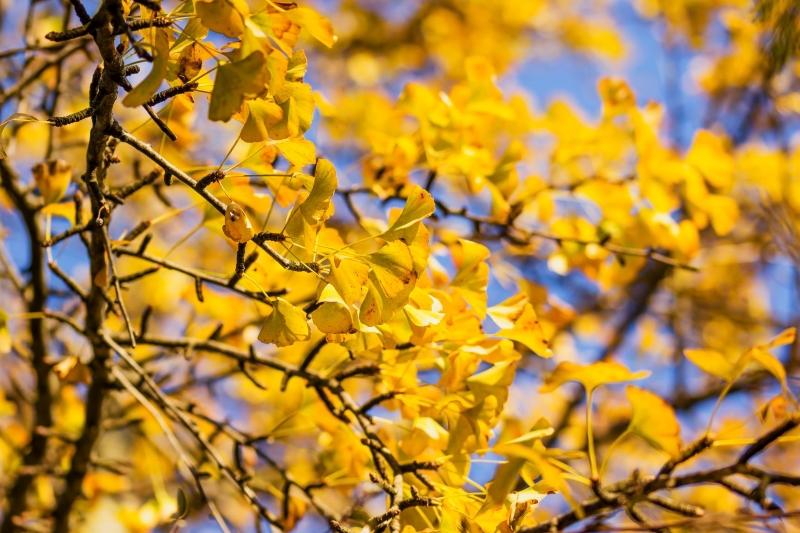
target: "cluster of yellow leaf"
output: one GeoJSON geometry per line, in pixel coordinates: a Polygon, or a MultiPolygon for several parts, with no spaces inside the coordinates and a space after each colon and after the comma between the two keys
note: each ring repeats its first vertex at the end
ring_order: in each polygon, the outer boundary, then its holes
{"type": "MultiPolygon", "coordinates": [[[[305,52],[294,49],[302,29],[326,46],[332,46],[336,39],[330,22],[311,8],[267,3],[257,11],[251,11],[248,3],[242,0],[201,0],[195,3],[197,17],[191,19],[175,39],[172,29],[159,29],[141,32],[151,48],[154,59],[149,74],[122,100],[126,106],[134,107],[145,103],[166,79],[171,85],[195,81],[205,86],[211,72],[216,71],[208,109],[208,119],[225,122],[233,118],[245,122],[240,135],[242,140],[251,143],[271,140],[292,139],[299,137],[310,127],[315,105],[311,87],[303,81],[307,67],[305,52]],[[237,40],[219,49],[212,40],[205,38],[209,30],[237,40]],[[203,63],[210,59],[218,63],[216,68],[202,71],[203,63]]],[[[175,15],[181,15],[193,5],[185,2],[175,15]]],[[[313,153],[298,164],[313,162],[313,153]]],[[[174,112],[168,111],[164,114],[172,121],[174,112]]],[[[185,97],[175,101],[185,101],[185,97]]]]}
{"type": "Polygon", "coordinates": [[[685,155],[666,145],[660,134],[663,111],[657,103],[639,107],[631,90],[622,80],[603,78],[598,87],[604,110],[597,124],[588,123],[563,102],[554,102],[542,116],[532,116],[520,98],[505,100],[495,84],[491,65],[481,57],[467,60],[465,80],[446,93],[437,93],[422,84],[408,84],[395,109],[386,101],[375,107],[375,99],[357,103],[345,97],[343,105],[324,109],[333,132],[348,130],[359,133],[367,151],[363,166],[365,180],[379,196],[389,195],[394,188],[404,185],[418,168],[436,173],[436,181],[472,205],[488,205],[485,219],[498,225],[516,225],[528,245],[510,249],[524,254],[539,250],[546,240],[533,240],[532,235],[543,235],[561,243],[550,251],[550,268],[563,275],[575,267],[607,286],[625,279],[633,270],[613,261],[615,247],[658,248],[688,263],[699,250],[700,234],[709,225],[720,236],[730,233],[739,215],[739,205],[733,194],[735,160],[727,138],[708,130],[699,131],[685,155]],[[544,134],[552,141],[546,162],[550,169],[547,177],[531,174],[520,180],[519,171],[528,155],[522,145],[525,134],[544,134]],[[403,117],[413,118],[413,122],[403,125],[403,117]],[[568,204],[575,202],[582,207],[576,210],[568,204]]]}

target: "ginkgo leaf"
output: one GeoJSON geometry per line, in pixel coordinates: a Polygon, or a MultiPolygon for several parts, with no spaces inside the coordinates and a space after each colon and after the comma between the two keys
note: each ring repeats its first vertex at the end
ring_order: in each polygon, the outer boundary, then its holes
{"type": "Polygon", "coordinates": [[[369,271],[366,296],[361,305],[359,316],[362,323],[369,326],[374,326],[382,323],[390,318],[396,310],[402,308],[415,285],[418,275],[414,268],[414,262],[408,246],[400,241],[393,241],[368,256],[369,271]]]}
{"type": "Polygon", "coordinates": [[[684,354],[689,360],[705,372],[720,378],[730,384],[736,381],[746,369],[749,363],[755,362],[772,374],[781,382],[782,386],[786,387],[786,372],[781,363],[768,350],[793,343],[796,336],[796,328],[787,328],[767,343],[756,345],[745,351],[735,360],[729,358],[716,350],[704,349],[685,349],[684,354]]]}
{"type": "Polygon", "coordinates": [[[549,488],[562,494],[573,507],[579,506],[572,494],[563,471],[558,468],[550,461],[546,455],[546,450],[540,442],[536,442],[534,446],[530,446],[523,444],[503,444],[494,447],[493,451],[498,454],[511,458],[520,459],[532,464],[540,477],[542,482],[549,488]]]}
{"type": "Polygon", "coordinates": [[[295,23],[305,29],[316,39],[329,48],[333,46],[337,39],[332,26],[329,20],[312,9],[303,7],[299,7],[285,12],[286,16],[295,23]]]}
{"type": "Polygon", "coordinates": [[[209,106],[208,118],[211,120],[227,122],[241,108],[246,96],[256,96],[264,91],[267,80],[265,66],[265,56],[260,52],[253,52],[244,59],[224,64],[218,68],[209,106]]]}
{"type": "Polygon", "coordinates": [[[391,241],[405,236],[405,230],[429,216],[434,212],[435,208],[434,201],[430,193],[417,185],[413,185],[408,191],[408,195],[406,199],[406,203],[402,211],[387,230],[381,236],[385,239],[391,241]]]}
{"type": "Polygon", "coordinates": [[[628,427],[629,431],[639,436],[656,448],[664,451],[674,457],[680,453],[681,442],[680,435],[680,425],[673,409],[670,405],[657,395],[647,390],[628,385],[626,389],[626,396],[633,409],[631,420],[628,427]]]}
{"type": "Polygon", "coordinates": [[[34,180],[45,204],[51,204],[60,200],[66,192],[71,182],[72,176],[72,166],[64,160],[58,159],[36,164],[32,169],[34,180]]]}
{"type": "Polygon", "coordinates": [[[250,12],[248,4],[245,0],[197,0],[195,3],[195,9],[203,24],[211,30],[220,33],[229,37],[237,37],[243,33],[244,29],[244,22],[250,12]]]}
{"type": "Polygon", "coordinates": [[[795,342],[796,338],[796,327],[790,327],[783,330],[769,341],[766,346],[769,349],[789,345],[795,342]]]}
{"type": "Polygon", "coordinates": [[[518,444],[547,437],[554,433],[554,429],[548,426],[548,427],[537,428],[530,431],[513,439],[506,441],[502,444],[518,444]]]}
{"type": "Polygon", "coordinates": [[[330,261],[330,272],[325,280],[334,286],[339,294],[346,303],[350,305],[354,305],[360,303],[363,299],[368,278],[369,273],[369,269],[368,265],[352,259],[346,258],[341,258],[337,256],[330,261]]]}
{"type": "Polygon", "coordinates": [[[599,386],[643,379],[650,375],[650,371],[645,370],[632,372],[622,364],[612,361],[599,361],[586,365],[567,361],[559,363],[556,368],[545,380],[540,390],[544,392],[550,392],[567,382],[577,382],[583,385],[587,391],[591,391],[599,386]]]}
{"type": "Polygon", "coordinates": [[[32,115],[24,113],[13,113],[0,123],[0,160],[5,159],[7,156],[2,140],[2,134],[6,127],[12,122],[18,121],[21,122],[37,122],[40,120],[32,115]]]}
{"type": "Polygon", "coordinates": [[[64,358],[53,366],[52,370],[60,380],[69,383],[89,383],[91,380],[91,374],[88,367],[82,362],[79,357],[73,355],[64,358]]]}
{"type": "Polygon", "coordinates": [[[501,361],[484,371],[469,377],[466,381],[467,387],[475,394],[477,398],[481,399],[487,396],[494,396],[504,401],[508,393],[508,388],[513,381],[516,368],[516,361],[501,361]]]}
{"type": "Polygon", "coordinates": [[[178,58],[177,72],[176,76],[183,81],[186,82],[192,79],[199,74],[202,68],[203,60],[200,47],[195,41],[182,49],[178,58]]]}
{"type": "Polygon", "coordinates": [[[767,343],[754,346],[742,356],[742,366],[751,359],[773,375],[781,384],[784,390],[788,390],[787,375],[783,364],[768,350],[794,343],[796,338],[796,328],[790,327],[782,331],[767,343]]]}
{"type": "Polygon", "coordinates": [[[279,122],[283,116],[283,112],[281,108],[271,100],[263,99],[254,99],[247,102],[248,115],[240,135],[241,140],[247,142],[257,142],[269,140],[269,127],[279,122]]]}
{"type": "Polygon", "coordinates": [[[329,284],[323,288],[318,299],[319,305],[311,314],[311,319],[320,331],[327,334],[339,334],[352,333],[354,324],[351,309],[344,301],[333,286],[329,284]]]}
{"type": "Polygon", "coordinates": [[[312,188],[307,198],[300,204],[299,209],[305,219],[312,223],[316,223],[326,218],[329,214],[329,208],[331,204],[331,199],[336,190],[338,183],[335,167],[328,159],[320,158],[317,162],[314,175],[314,180],[312,188]]]}
{"type": "Polygon", "coordinates": [[[306,139],[300,138],[288,138],[277,142],[275,145],[281,154],[295,167],[302,167],[313,163],[316,159],[316,149],[314,143],[306,139]]]}
{"type": "Polygon", "coordinates": [[[53,203],[45,205],[41,210],[42,213],[61,218],[68,221],[71,226],[75,224],[75,219],[76,215],[75,206],[72,202],[63,202],[61,203],[53,203]]]}
{"type": "Polygon", "coordinates": [[[322,302],[311,314],[312,320],[320,331],[327,334],[341,334],[353,332],[353,318],[349,308],[346,304],[338,302],[322,302]]]}
{"type": "Polygon", "coordinates": [[[456,272],[450,284],[469,304],[476,312],[481,319],[486,315],[487,305],[487,289],[489,278],[489,267],[486,262],[490,255],[490,250],[482,244],[464,239],[459,239],[449,246],[456,272]]]}
{"type": "Polygon", "coordinates": [[[307,340],[310,335],[310,331],[305,312],[290,303],[282,298],[276,298],[272,311],[261,328],[258,338],[261,342],[274,344],[279,347],[288,346],[300,341],[307,340]]]}
{"type": "Polygon", "coordinates": [[[750,358],[774,376],[780,383],[784,390],[788,390],[787,376],[786,371],[782,363],[777,358],[767,351],[758,347],[753,349],[749,353],[750,358]]]}
{"type": "Polygon", "coordinates": [[[244,209],[235,202],[231,202],[226,209],[223,228],[223,233],[230,239],[241,244],[248,241],[254,236],[254,229],[244,209]]]}
{"type": "Polygon", "coordinates": [[[707,349],[685,349],[684,354],[691,362],[707,373],[718,377],[728,382],[736,380],[736,369],[735,364],[718,351],[707,349]]]}
{"type": "Polygon", "coordinates": [[[303,50],[296,50],[288,62],[285,78],[290,81],[302,81],[306,74],[308,67],[308,62],[306,54],[303,50]]]}
{"type": "Polygon", "coordinates": [[[302,134],[311,127],[315,108],[315,102],[311,86],[306,83],[298,82],[285,82],[276,91],[273,87],[273,96],[283,113],[282,119],[270,128],[270,136],[274,139],[281,139],[289,137],[296,137],[302,134]]]}
{"type": "Polygon", "coordinates": [[[443,311],[443,306],[440,300],[432,296],[426,291],[416,288],[410,295],[409,303],[403,307],[403,309],[410,322],[417,327],[427,327],[437,325],[443,320],[446,315],[443,311]]]}
{"type": "Polygon", "coordinates": [[[167,32],[162,29],[156,30],[152,65],[150,71],[146,77],[123,98],[122,103],[127,107],[136,107],[145,103],[157,90],[166,76],[169,57],[169,38],[167,32]]]}
{"type": "Polygon", "coordinates": [[[502,303],[489,309],[488,314],[496,324],[502,328],[496,335],[522,343],[532,351],[542,357],[551,357],[553,354],[548,341],[545,336],[535,311],[525,295],[521,293],[508,299],[502,303]]]}

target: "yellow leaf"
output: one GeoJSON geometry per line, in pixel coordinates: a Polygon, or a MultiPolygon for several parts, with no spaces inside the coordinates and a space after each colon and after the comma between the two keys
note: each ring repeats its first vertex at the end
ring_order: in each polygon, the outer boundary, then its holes
{"type": "Polygon", "coordinates": [[[64,203],[52,203],[44,206],[41,211],[43,213],[62,218],[69,221],[70,225],[75,225],[75,207],[73,203],[69,202],[64,203]]]}
{"type": "Polygon", "coordinates": [[[545,336],[534,309],[524,294],[520,293],[489,309],[488,314],[497,325],[502,328],[495,335],[513,340],[523,344],[536,354],[542,357],[551,357],[553,353],[545,336]]]}
{"type": "Polygon", "coordinates": [[[484,245],[464,239],[459,239],[449,246],[456,272],[451,282],[451,286],[468,302],[481,319],[485,316],[487,303],[487,290],[489,275],[489,268],[486,262],[490,254],[489,249],[484,245]]]}
{"type": "Polygon", "coordinates": [[[643,379],[650,375],[650,371],[642,371],[632,372],[622,364],[615,362],[598,361],[587,365],[570,362],[562,362],[556,368],[546,379],[541,389],[542,392],[551,392],[566,382],[571,381],[581,383],[588,392],[601,385],[612,384],[643,379]]]}
{"type": "Polygon", "coordinates": [[[225,219],[223,227],[223,233],[230,239],[236,242],[241,243],[247,242],[253,237],[254,233],[253,227],[244,209],[235,202],[231,202],[226,208],[225,219]]]}
{"type": "Polygon", "coordinates": [[[361,262],[351,259],[336,256],[330,260],[330,272],[326,280],[335,287],[338,293],[347,304],[354,305],[360,302],[364,295],[364,288],[367,282],[369,271],[369,267],[361,262]]]}
{"type": "Polygon", "coordinates": [[[329,20],[312,9],[301,7],[286,11],[285,15],[293,22],[307,30],[313,37],[329,48],[333,46],[337,39],[332,26],[329,20]]]}
{"type": "Polygon", "coordinates": [[[314,143],[308,140],[301,138],[289,138],[277,142],[275,145],[282,155],[295,167],[301,167],[313,163],[316,159],[316,151],[314,143]]]}
{"type": "Polygon", "coordinates": [[[22,122],[37,122],[40,120],[32,115],[24,113],[14,113],[0,123],[0,160],[7,158],[7,154],[2,143],[2,135],[4,130],[9,123],[17,121],[22,122]]]}
{"type": "Polygon", "coordinates": [[[783,364],[774,356],[767,351],[759,347],[749,350],[749,355],[754,361],[760,365],[776,378],[780,382],[785,391],[788,389],[787,376],[783,364]]]}
{"type": "Polygon", "coordinates": [[[507,391],[514,379],[516,367],[516,361],[501,361],[484,371],[469,377],[466,381],[467,387],[480,399],[490,396],[494,396],[504,400],[507,396],[507,391]]]}
{"type": "Polygon", "coordinates": [[[51,204],[60,200],[66,192],[72,179],[72,168],[70,164],[63,160],[59,159],[36,164],[32,169],[34,181],[43,199],[45,204],[51,204]]]}
{"type": "Polygon", "coordinates": [[[245,0],[198,0],[195,4],[195,9],[203,24],[211,30],[229,37],[237,37],[243,33],[245,19],[250,13],[248,5],[245,0]]]}
{"type": "Polygon", "coordinates": [[[155,92],[159,87],[166,76],[169,57],[169,38],[167,32],[160,28],[156,32],[152,66],[150,71],[146,77],[132,90],[128,93],[122,101],[123,105],[127,107],[136,107],[145,103],[155,92]]]}
{"type": "Polygon", "coordinates": [[[283,116],[283,111],[274,101],[262,99],[254,99],[247,102],[248,114],[240,135],[242,141],[247,142],[258,142],[269,140],[269,127],[275,124],[281,120],[283,116]]]}
{"type": "Polygon", "coordinates": [[[562,470],[552,464],[546,455],[546,450],[540,442],[536,442],[534,446],[529,446],[522,444],[503,444],[495,447],[493,451],[498,454],[511,458],[518,458],[530,463],[535,467],[544,484],[563,495],[573,507],[577,507],[578,504],[571,494],[569,486],[562,470]]]}
{"type": "Polygon", "coordinates": [[[210,100],[208,117],[210,120],[227,122],[233,115],[239,111],[246,96],[256,96],[264,91],[267,80],[264,67],[266,63],[263,53],[259,52],[253,52],[244,59],[221,65],[218,69],[210,100]]]}
{"type": "Polygon", "coordinates": [[[202,68],[203,58],[200,47],[195,41],[182,49],[179,55],[177,77],[185,82],[191,80],[200,73],[202,68]]]}
{"type": "Polygon", "coordinates": [[[311,314],[311,319],[320,331],[327,334],[342,334],[354,332],[353,325],[353,317],[350,309],[332,285],[326,285],[323,289],[318,299],[321,303],[311,314]]]}
{"type": "Polygon", "coordinates": [[[541,428],[535,429],[506,442],[501,444],[519,444],[527,442],[533,440],[541,439],[549,436],[554,433],[554,429],[551,427],[545,427],[541,428]]]}
{"type": "Polygon", "coordinates": [[[309,129],[312,123],[315,106],[315,102],[311,86],[306,83],[298,82],[285,82],[273,93],[276,103],[281,107],[283,114],[283,119],[270,128],[270,136],[274,139],[281,139],[289,137],[297,137],[309,129]]]}
{"type": "Polygon", "coordinates": [[[307,340],[311,334],[304,312],[284,299],[278,297],[275,302],[271,313],[263,325],[258,337],[261,342],[274,344],[279,347],[288,346],[300,341],[307,340]]]}
{"type": "Polygon", "coordinates": [[[309,195],[299,208],[305,219],[312,223],[317,223],[329,216],[329,208],[331,203],[331,199],[336,190],[338,183],[335,167],[329,160],[321,158],[317,161],[314,176],[314,182],[309,195]]]}
{"type": "Polygon", "coordinates": [[[733,362],[718,351],[706,349],[687,349],[683,352],[689,360],[704,371],[724,380],[730,384],[736,381],[751,361],[755,361],[779,380],[784,388],[786,388],[786,372],[779,360],[770,354],[769,350],[778,347],[793,343],[796,335],[796,331],[794,327],[785,329],[767,343],[756,345],[745,351],[733,362]]]}
{"type": "Polygon", "coordinates": [[[322,302],[311,314],[312,320],[320,331],[327,334],[341,334],[353,332],[353,319],[350,310],[346,304],[338,302],[322,302]]]}
{"type": "Polygon", "coordinates": [[[60,380],[69,383],[88,383],[91,379],[91,375],[87,366],[81,362],[77,356],[72,355],[64,358],[53,366],[53,371],[60,380]]]}
{"type": "Polygon", "coordinates": [[[366,296],[361,306],[359,316],[363,324],[373,326],[383,323],[391,317],[397,309],[402,308],[415,285],[418,275],[414,268],[413,258],[409,247],[401,241],[393,241],[368,256],[369,271],[366,296]]]}
{"type": "Polygon", "coordinates": [[[405,206],[400,214],[391,225],[388,230],[383,233],[382,237],[387,240],[393,240],[405,236],[405,230],[432,214],[435,209],[434,201],[431,195],[426,190],[416,185],[409,187],[405,206]]]}
{"type": "Polygon", "coordinates": [[[403,309],[411,323],[418,327],[426,327],[438,324],[442,321],[446,314],[442,311],[443,307],[441,302],[436,298],[419,289],[416,289],[411,295],[409,304],[405,305],[403,309]]]}
{"type": "Polygon", "coordinates": [[[730,153],[728,140],[707,130],[700,129],[696,133],[686,157],[686,161],[697,169],[709,184],[719,188],[726,188],[732,183],[734,176],[734,161],[730,153]]]}
{"type": "Polygon", "coordinates": [[[785,329],[782,331],[772,339],[768,343],[766,347],[770,349],[794,343],[796,338],[796,328],[791,327],[785,329]]]}
{"type": "Polygon", "coordinates": [[[704,208],[710,218],[713,229],[718,236],[722,236],[726,235],[732,231],[739,217],[739,209],[736,201],[732,198],[726,196],[709,194],[704,203],[704,208]]]}
{"type": "Polygon", "coordinates": [[[707,373],[720,378],[728,382],[735,381],[737,372],[735,364],[721,353],[715,350],[705,349],[685,349],[684,354],[691,362],[707,373]]]}
{"type": "Polygon", "coordinates": [[[626,397],[634,410],[627,430],[641,437],[654,447],[664,451],[674,457],[680,453],[680,426],[673,408],[657,395],[647,390],[632,386],[626,386],[626,397]]]}

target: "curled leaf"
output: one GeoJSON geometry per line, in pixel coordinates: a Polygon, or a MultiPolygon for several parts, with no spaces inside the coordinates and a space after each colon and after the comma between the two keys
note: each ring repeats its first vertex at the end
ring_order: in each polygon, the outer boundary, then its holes
{"type": "Polygon", "coordinates": [[[238,203],[232,202],[226,208],[224,224],[222,228],[225,235],[230,239],[236,242],[241,243],[247,242],[253,237],[254,233],[253,227],[244,209],[238,203]]]}

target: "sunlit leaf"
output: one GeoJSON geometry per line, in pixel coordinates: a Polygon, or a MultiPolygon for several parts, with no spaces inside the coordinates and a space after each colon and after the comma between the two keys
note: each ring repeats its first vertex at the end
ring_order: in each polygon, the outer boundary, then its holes
{"type": "Polygon", "coordinates": [[[160,30],[155,33],[155,44],[153,54],[153,60],[151,69],[147,76],[126,95],[121,102],[127,107],[135,107],[143,104],[152,96],[159,87],[166,76],[169,57],[169,39],[166,31],[160,30]]]}
{"type": "Polygon", "coordinates": [[[615,362],[600,361],[586,365],[567,361],[560,363],[552,373],[547,376],[541,388],[542,392],[549,392],[568,382],[577,382],[583,385],[586,390],[590,391],[602,385],[613,384],[643,379],[649,376],[650,372],[645,370],[632,372],[622,364],[615,362]]]}
{"type": "Polygon", "coordinates": [[[626,397],[634,410],[628,427],[629,431],[641,437],[654,447],[664,451],[674,457],[679,454],[681,445],[680,434],[680,426],[674,411],[672,407],[660,397],[650,391],[633,386],[626,386],[626,397]]]}
{"type": "Polygon", "coordinates": [[[310,331],[305,312],[282,298],[277,298],[270,314],[264,323],[258,337],[261,342],[274,344],[279,347],[292,345],[296,342],[309,339],[310,331]]]}
{"type": "Polygon", "coordinates": [[[210,120],[227,122],[233,115],[239,111],[246,97],[258,95],[264,91],[267,80],[264,67],[266,63],[264,56],[261,52],[254,52],[242,60],[222,64],[218,69],[210,101],[208,116],[210,120]]]}
{"type": "Polygon", "coordinates": [[[229,37],[236,37],[242,34],[244,30],[244,21],[250,12],[247,2],[244,0],[197,0],[194,5],[198,15],[205,26],[211,30],[220,33],[229,37]]]}

